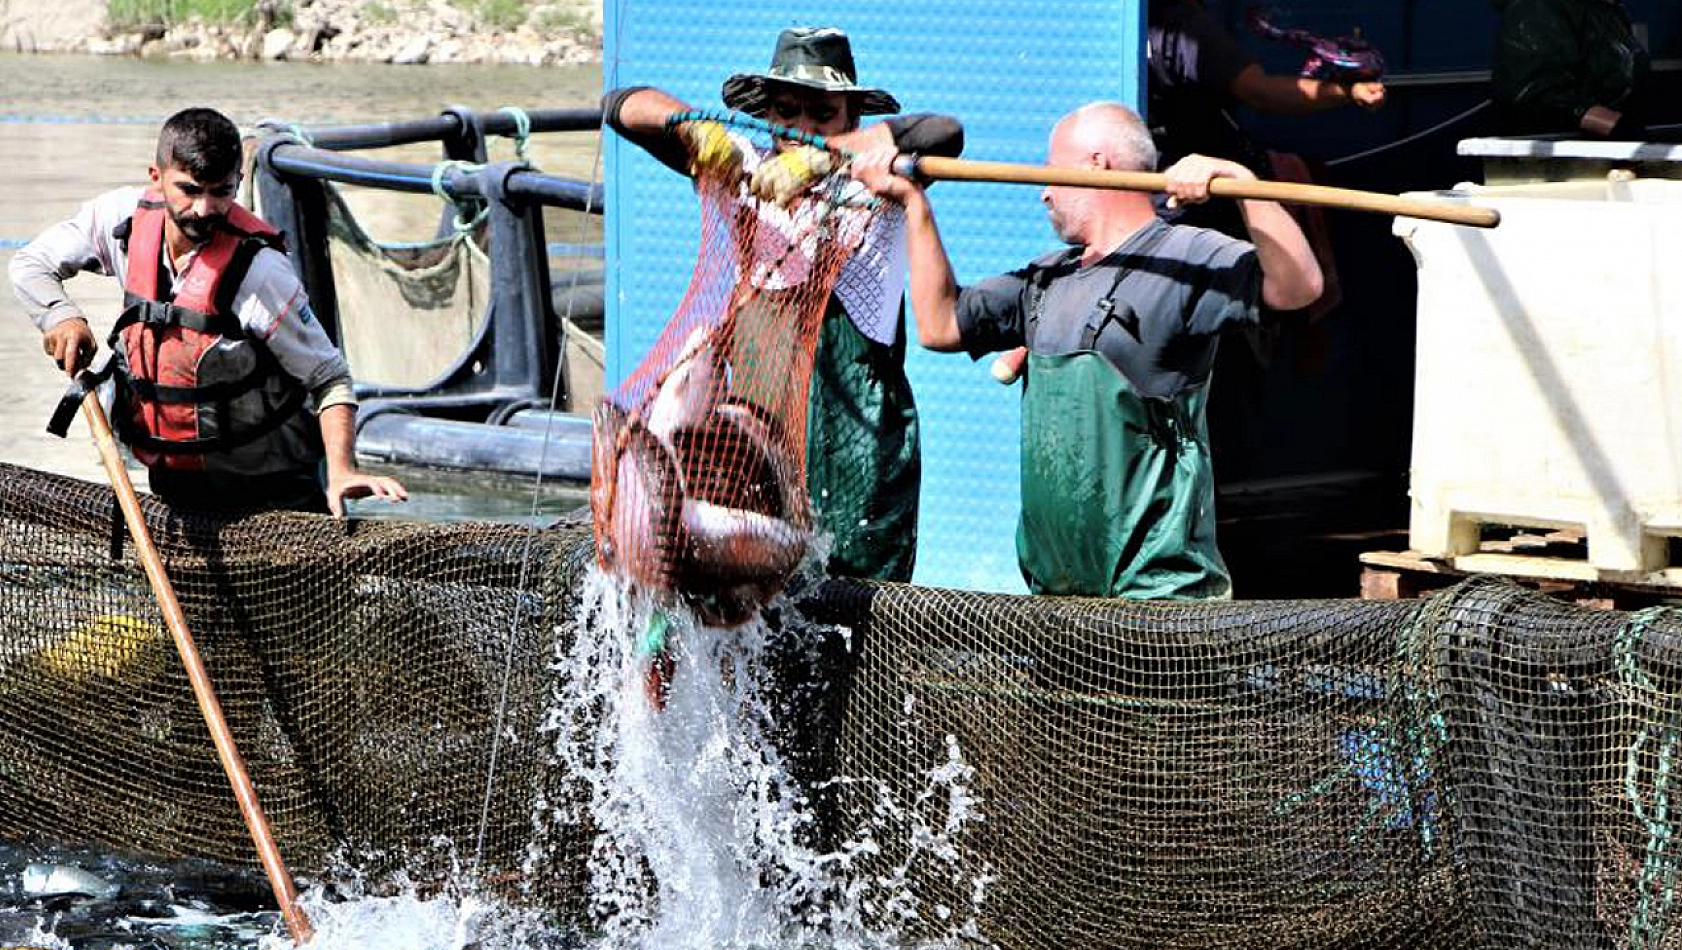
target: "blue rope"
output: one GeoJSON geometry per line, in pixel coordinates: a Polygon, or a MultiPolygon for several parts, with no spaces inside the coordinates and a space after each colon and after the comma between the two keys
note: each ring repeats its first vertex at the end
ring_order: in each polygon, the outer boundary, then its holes
{"type": "Polygon", "coordinates": [[[527,152],[531,131],[531,121],[529,115],[522,109],[516,106],[503,106],[498,110],[512,116],[516,124],[516,130],[514,134],[514,146],[516,155],[520,162],[527,165],[531,165],[527,152]]]}
{"type": "Polygon", "coordinates": [[[682,123],[692,121],[711,121],[730,126],[768,133],[773,137],[812,146],[816,148],[834,151],[847,155],[844,150],[830,148],[823,136],[772,123],[762,119],[732,110],[710,109],[681,111],[667,118],[666,127],[671,129],[682,123]]]}

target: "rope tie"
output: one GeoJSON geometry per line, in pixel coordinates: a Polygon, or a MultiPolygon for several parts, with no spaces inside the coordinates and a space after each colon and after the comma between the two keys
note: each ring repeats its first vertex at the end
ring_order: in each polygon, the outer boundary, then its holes
{"type": "Polygon", "coordinates": [[[519,107],[515,106],[502,106],[498,111],[509,114],[515,121],[514,145],[516,156],[520,162],[528,166],[532,164],[528,156],[528,149],[531,132],[531,121],[527,112],[519,107]]]}
{"type": "Polygon", "coordinates": [[[483,206],[470,218],[464,217],[462,211],[463,202],[458,201],[444,189],[444,178],[452,169],[471,174],[482,170],[485,166],[475,163],[458,160],[445,160],[434,165],[431,174],[431,190],[441,200],[451,204],[457,209],[453,225],[458,236],[470,233],[482,223],[488,215],[489,209],[488,204],[483,206]]]}
{"type": "Polygon", "coordinates": [[[1638,898],[1630,923],[1630,948],[1637,950],[1658,946],[1667,932],[1669,911],[1674,901],[1678,862],[1673,850],[1675,828],[1669,812],[1668,791],[1679,735],[1679,709],[1674,705],[1649,725],[1639,702],[1641,696],[1665,698],[1640,665],[1640,647],[1650,625],[1669,612],[1669,608],[1655,607],[1636,612],[1618,633],[1614,643],[1614,660],[1624,690],[1626,711],[1639,724],[1626,755],[1624,790],[1636,820],[1647,831],[1647,842],[1637,889],[1638,898]],[[1641,759],[1651,733],[1657,736],[1658,746],[1652,771],[1650,808],[1640,792],[1641,759]]]}
{"type": "Polygon", "coordinates": [[[1416,778],[1424,792],[1416,807],[1421,816],[1417,828],[1424,855],[1434,856],[1438,836],[1432,815],[1449,806],[1452,793],[1435,785],[1439,753],[1449,742],[1448,726],[1442,712],[1442,699],[1436,684],[1439,676],[1433,646],[1442,621],[1431,611],[1420,611],[1400,634],[1397,641],[1399,672],[1397,685],[1406,703],[1404,732],[1414,751],[1416,778]]]}

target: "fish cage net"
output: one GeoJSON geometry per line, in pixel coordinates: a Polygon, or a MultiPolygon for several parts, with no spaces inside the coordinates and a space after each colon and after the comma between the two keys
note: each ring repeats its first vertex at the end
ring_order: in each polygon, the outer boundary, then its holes
{"type": "Polygon", "coordinates": [[[806,489],[808,398],[815,355],[833,287],[849,259],[876,226],[882,206],[851,180],[841,157],[806,144],[777,152],[768,130],[699,120],[674,125],[674,133],[688,143],[701,220],[697,263],[686,294],[643,360],[596,408],[592,498],[595,531],[602,565],[651,592],[670,593],[716,624],[741,624],[783,587],[810,543],[814,516],[806,489]]]}
{"type": "MultiPolygon", "coordinates": [[[[911,866],[915,905],[890,908],[907,940],[947,933],[946,913],[974,914],[974,943],[1004,947],[1674,947],[1677,855],[1670,787],[1682,722],[1676,612],[1592,612],[1485,579],[1412,602],[1329,601],[1172,604],[1009,596],[832,580],[808,585],[778,609],[846,645],[821,664],[823,701],[784,741],[821,757],[834,778],[814,800],[836,829],[876,828],[861,875],[911,866]],[[958,759],[972,811],[939,862],[906,861],[954,806],[926,794],[929,771],[958,759]]],[[[542,724],[593,554],[589,528],[353,522],[286,512],[230,520],[173,511],[148,498],[143,507],[285,856],[298,871],[317,874],[338,855],[433,881],[467,873],[566,920],[585,920],[590,822],[534,824],[578,792],[542,724]]],[[[0,465],[0,838],[98,845],[130,853],[251,863],[250,843],[107,488],[0,465]]]]}

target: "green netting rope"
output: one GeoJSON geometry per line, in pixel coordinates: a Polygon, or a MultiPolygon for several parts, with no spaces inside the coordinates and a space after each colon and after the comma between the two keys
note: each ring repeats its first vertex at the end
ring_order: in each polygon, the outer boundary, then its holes
{"type": "Polygon", "coordinates": [[[1673,849],[1675,829],[1669,812],[1668,789],[1679,733],[1679,710],[1668,694],[1659,690],[1640,665],[1640,646],[1650,625],[1671,608],[1655,607],[1634,613],[1619,631],[1614,644],[1616,665],[1624,690],[1625,702],[1636,721],[1644,723],[1634,733],[1626,758],[1624,789],[1634,816],[1647,832],[1647,842],[1637,889],[1638,899],[1630,921],[1630,947],[1635,950],[1659,946],[1668,928],[1669,913],[1675,897],[1678,861],[1673,849]],[[1651,808],[1643,799],[1640,788],[1641,759],[1650,734],[1657,734],[1658,745],[1652,770],[1651,808]],[[1642,694],[1657,702],[1668,702],[1670,706],[1664,716],[1645,719],[1641,716],[1642,694]]]}
{"type": "Polygon", "coordinates": [[[488,217],[489,205],[484,205],[470,218],[462,217],[462,203],[457,201],[444,190],[443,183],[444,176],[452,169],[470,173],[475,173],[483,169],[484,165],[458,160],[445,160],[434,165],[431,174],[431,187],[434,194],[442,200],[456,206],[457,213],[453,223],[457,236],[470,233],[488,217]]]}
{"type": "Polygon", "coordinates": [[[294,123],[290,123],[283,126],[283,131],[302,144],[309,147],[313,147],[314,143],[312,138],[302,126],[294,123]]]}
{"type": "Polygon", "coordinates": [[[528,155],[528,149],[531,132],[531,121],[529,115],[522,109],[516,106],[503,106],[498,110],[512,116],[516,125],[516,130],[514,134],[514,146],[516,155],[520,162],[527,165],[531,165],[528,155]]]}

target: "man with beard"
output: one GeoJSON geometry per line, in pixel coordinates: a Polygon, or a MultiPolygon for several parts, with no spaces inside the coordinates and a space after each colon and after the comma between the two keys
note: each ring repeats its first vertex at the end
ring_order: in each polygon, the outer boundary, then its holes
{"type": "Polygon", "coordinates": [[[189,108],[169,117],[160,133],[148,188],[119,188],[87,202],[74,217],[49,228],[15,256],[10,266],[10,280],[27,313],[43,332],[45,352],[72,376],[90,364],[97,346],[86,317],[64,289],[63,281],[81,271],[112,275],[124,285],[124,309],[110,336],[110,370],[117,383],[112,425],[148,470],[152,491],[173,505],[230,512],[285,509],[343,514],[344,499],[370,496],[402,501],[407,493],[396,480],[359,471],[354,458],[355,401],[348,364],[314,317],[276,231],[233,200],[241,178],[241,136],[232,121],[212,109],[189,108]]]}
{"type": "MultiPolygon", "coordinates": [[[[877,194],[904,205],[910,266],[910,299],[922,346],[979,354],[1028,347],[1022,414],[1022,511],[1017,537],[1020,568],[1034,593],[1107,597],[1200,599],[1230,597],[1230,579],[1215,540],[1214,493],[1205,408],[1217,346],[1222,333],[1257,323],[1262,302],[1279,312],[1309,305],[1322,291],[1322,275],[1299,225],[1275,202],[1240,201],[1251,242],[1159,219],[1148,194],[1051,185],[1041,194],[1055,232],[1070,247],[1043,255],[1020,269],[960,288],[922,188],[891,172],[892,151],[882,150],[856,159],[851,172],[877,194]]],[[[1125,105],[1099,102],[1079,108],[1059,121],[1049,140],[1050,167],[1144,172],[1156,166],[1156,150],[1145,124],[1125,105]]],[[[1202,203],[1214,179],[1254,180],[1254,174],[1237,162],[1190,154],[1165,171],[1175,203],[1202,203]]]]}

